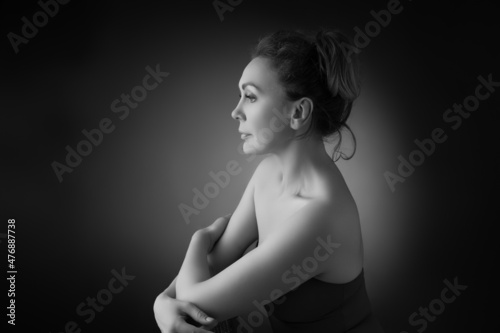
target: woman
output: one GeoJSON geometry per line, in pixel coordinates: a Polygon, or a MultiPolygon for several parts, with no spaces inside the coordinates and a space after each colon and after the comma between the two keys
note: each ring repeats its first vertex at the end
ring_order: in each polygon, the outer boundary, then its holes
{"type": "MultiPolygon", "coordinates": [[[[266,307],[273,333],[290,332],[382,332],[372,313],[364,284],[363,249],[358,211],[354,200],[339,170],[326,151],[323,140],[333,137],[339,139],[333,154],[339,153],[342,129],[350,130],[346,122],[360,90],[356,59],[346,51],[354,50],[348,39],[338,31],[321,30],[313,36],[293,31],[279,31],[260,40],[239,81],[240,99],[231,116],[238,121],[245,154],[269,154],[257,167],[233,215],[218,219],[211,225],[194,233],[178,276],[165,291],[157,297],[154,307],[156,320],[162,332],[205,332],[219,322],[266,307]],[[183,320],[189,316],[203,326],[196,328],[183,320]],[[256,240],[259,246],[244,255],[245,250],[256,240]]],[[[255,321],[246,323],[246,331],[255,325],[255,321]]],[[[345,159],[351,158],[340,154],[345,159]]]]}

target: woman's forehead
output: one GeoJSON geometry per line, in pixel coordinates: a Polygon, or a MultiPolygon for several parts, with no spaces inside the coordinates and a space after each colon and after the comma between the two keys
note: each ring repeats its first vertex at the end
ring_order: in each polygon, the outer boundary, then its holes
{"type": "Polygon", "coordinates": [[[275,70],[271,66],[269,59],[261,57],[257,57],[252,59],[243,71],[239,84],[240,88],[244,85],[249,84],[256,86],[258,90],[266,91],[267,90],[274,90],[280,87],[277,74],[275,70]]]}

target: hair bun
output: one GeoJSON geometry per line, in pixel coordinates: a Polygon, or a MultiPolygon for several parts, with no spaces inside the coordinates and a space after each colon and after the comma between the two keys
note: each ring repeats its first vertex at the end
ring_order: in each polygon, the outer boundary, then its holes
{"type": "Polygon", "coordinates": [[[315,36],[315,42],[318,58],[319,69],[326,81],[327,86],[334,97],[338,95],[348,101],[353,101],[359,96],[360,88],[358,73],[357,59],[350,53],[348,57],[344,50],[355,48],[349,38],[338,30],[332,30],[320,29],[315,36]]]}

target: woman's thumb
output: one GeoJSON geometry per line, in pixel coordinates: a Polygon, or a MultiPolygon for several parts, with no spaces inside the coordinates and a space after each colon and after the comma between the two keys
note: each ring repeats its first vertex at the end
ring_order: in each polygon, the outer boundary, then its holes
{"type": "Polygon", "coordinates": [[[202,324],[207,323],[211,323],[215,321],[215,319],[210,317],[201,310],[194,305],[190,303],[187,307],[186,311],[188,315],[192,317],[193,319],[202,324]]]}

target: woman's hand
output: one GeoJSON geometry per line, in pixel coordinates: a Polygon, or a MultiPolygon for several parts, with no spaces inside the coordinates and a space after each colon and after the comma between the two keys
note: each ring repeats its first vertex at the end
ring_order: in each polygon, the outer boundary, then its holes
{"type": "Polygon", "coordinates": [[[193,304],[189,302],[179,300],[169,297],[166,293],[162,293],[156,298],[153,309],[156,321],[162,333],[208,333],[210,329],[214,328],[217,324],[216,320],[208,317],[205,313],[193,304]],[[194,326],[186,322],[189,317],[203,325],[200,327],[194,326]]]}
{"type": "Polygon", "coordinates": [[[202,241],[207,243],[207,254],[211,252],[214,246],[224,232],[230,220],[232,213],[231,213],[217,219],[209,226],[196,231],[196,237],[200,237],[202,241]]]}

